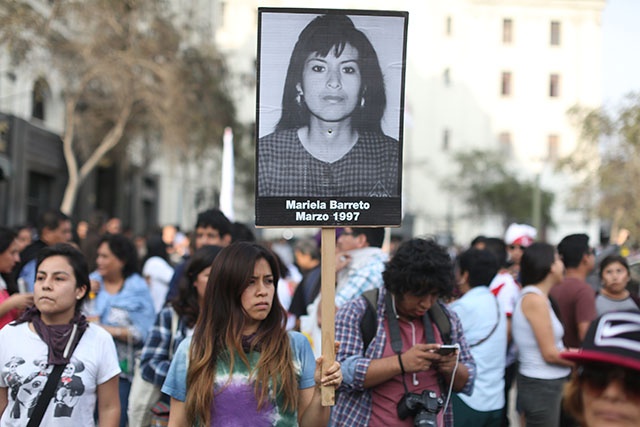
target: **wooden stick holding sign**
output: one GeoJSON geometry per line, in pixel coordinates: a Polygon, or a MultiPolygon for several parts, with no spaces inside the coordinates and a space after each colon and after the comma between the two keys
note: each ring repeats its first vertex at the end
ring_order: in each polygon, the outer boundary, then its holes
{"type": "MultiPolygon", "coordinates": [[[[335,360],[335,285],[336,269],[335,265],[336,261],[335,257],[336,249],[336,232],[335,228],[321,228],[321,235],[321,325],[322,341],[321,345],[323,360],[322,370],[324,376],[324,371],[330,367],[335,360]]],[[[335,405],[335,391],[334,387],[326,386],[321,386],[322,406],[331,406],[335,405]]]]}

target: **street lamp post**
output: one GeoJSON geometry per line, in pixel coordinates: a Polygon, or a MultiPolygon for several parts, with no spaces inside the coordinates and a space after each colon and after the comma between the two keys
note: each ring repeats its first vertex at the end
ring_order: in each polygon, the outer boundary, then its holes
{"type": "Polygon", "coordinates": [[[541,179],[541,172],[537,172],[535,176],[534,183],[532,205],[532,223],[533,227],[537,230],[539,237],[541,234],[541,222],[542,210],[540,181],[541,179]]]}

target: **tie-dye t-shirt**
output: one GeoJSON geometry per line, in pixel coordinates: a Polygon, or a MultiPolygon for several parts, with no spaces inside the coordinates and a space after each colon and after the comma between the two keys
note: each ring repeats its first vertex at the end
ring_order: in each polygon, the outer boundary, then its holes
{"type": "MultiPolygon", "coordinates": [[[[230,374],[228,365],[220,360],[217,365],[214,401],[212,408],[211,427],[251,426],[258,427],[266,427],[275,426],[280,427],[297,426],[297,411],[285,411],[282,404],[282,396],[278,395],[275,400],[269,402],[258,411],[254,388],[254,383],[249,380],[249,368],[236,360],[234,371],[230,374]]],[[[288,332],[293,355],[293,360],[298,380],[298,389],[304,389],[314,386],[315,359],[307,338],[296,332],[288,332]]],[[[177,400],[185,401],[187,392],[186,387],[188,354],[191,338],[187,338],[179,346],[173,358],[170,368],[161,391],[177,400]]],[[[259,353],[253,352],[248,355],[251,365],[255,366],[259,357],[259,353]]]]}

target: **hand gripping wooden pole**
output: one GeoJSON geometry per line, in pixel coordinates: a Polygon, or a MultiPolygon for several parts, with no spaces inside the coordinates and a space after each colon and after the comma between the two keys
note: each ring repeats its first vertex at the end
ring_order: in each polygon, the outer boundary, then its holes
{"type": "MultiPolygon", "coordinates": [[[[336,248],[336,232],[335,228],[321,228],[321,325],[322,341],[321,345],[323,360],[322,370],[323,376],[326,369],[332,365],[335,360],[335,296],[336,260],[335,256],[336,248]]],[[[331,406],[335,405],[335,391],[334,387],[329,387],[321,386],[322,406],[331,406]]]]}

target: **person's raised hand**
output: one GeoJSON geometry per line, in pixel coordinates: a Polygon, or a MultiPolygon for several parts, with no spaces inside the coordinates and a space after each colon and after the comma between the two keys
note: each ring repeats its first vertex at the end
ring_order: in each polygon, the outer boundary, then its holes
{"type": "Polygon", "coordinates": [[[33,299],[33,293],[17,293],[12,295],[8,299],[13,309],[16,309],[21,311],[33,305],[34,300],[33,299]]]}

